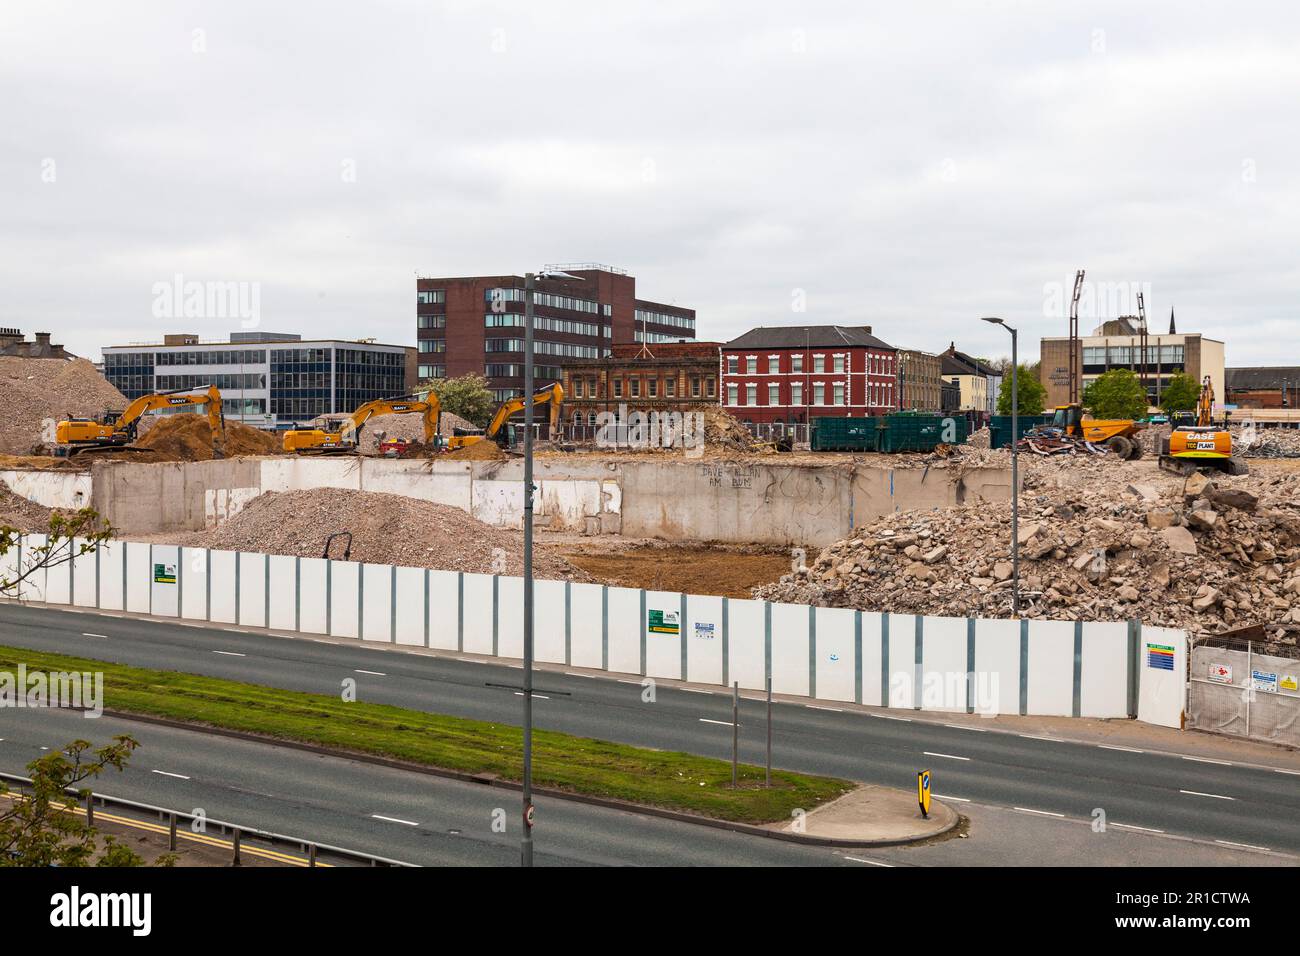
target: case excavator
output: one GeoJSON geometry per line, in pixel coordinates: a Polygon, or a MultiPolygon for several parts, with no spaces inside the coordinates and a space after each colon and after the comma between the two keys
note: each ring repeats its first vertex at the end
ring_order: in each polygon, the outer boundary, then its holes
{"type": "Polygon", "coordinates": [[[154,393],[137,398],[120,414],[108,413],[102,418],[69,418],[57,423],[55,437],[57,446],[56,453],[65,456],[103,449],[144,451],[130,444],[137,438],[139,422],[145,414],[156,410],[199,405],[205,406],[211,431],[214,458],[224,458],[224,418],[221,395],[215,385],[209,385],[205,392],[186,389],[154,393]]]}
{"type": "Polygon", "coordinates": [[[283,451],[301,454],[356,454],[360,445],[360,435],[367,421],[376,415],[389,414],[424,413],[424,440],[426,444],[436,444],[440,414],[440,404],[437,396],[430,392],[426,400],[400,398],[373,400],[362,405],[343,421],[336,431],[317,428],[288,430],[284,434],[283,451]]]}
{"type": "Polygon", "coordinates": [[[1210,376],[1204,377],[1194,419],[1190,422],[1183,421],[1176,424],[1167,438],[1163,439],[1159,464],[1162,470],[1185,477],[1202,468],[1212,468],[1230,475],[1246,475],[1249,471],[1247,462],[1234,454],[1232,436],[1227,427],[1226,415],[1223,427],[1213,425],[1214,391],[1210,376]]]}

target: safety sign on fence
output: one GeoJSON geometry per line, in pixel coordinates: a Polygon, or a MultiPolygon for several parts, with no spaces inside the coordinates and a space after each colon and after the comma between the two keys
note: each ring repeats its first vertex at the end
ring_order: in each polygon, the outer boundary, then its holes
{"type": "Polygon", "coordinates": [[[680,631],[680,615],[678,611],[668,611],[651,608],[648,612],[648,622],[647,629],[650,634],[667,635],[678,635],[680,631]]]}

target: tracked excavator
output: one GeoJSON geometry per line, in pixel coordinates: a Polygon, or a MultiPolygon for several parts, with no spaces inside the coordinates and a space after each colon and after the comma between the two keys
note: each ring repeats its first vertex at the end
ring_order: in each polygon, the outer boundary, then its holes
{"type": "Polygon", "coordinates": [[[371,401],[362,405],[343,421],[337,431],[318,428],[287,430],[283,436],[283,449],[287,452],[302,454],[356,454],[359,447],[361,432],[368,420],[376,415],[389,414],[424,413],[424,442],[430,445],[437,445],[440,404],[436,395],[431,392],[425,400],[404,397],[371,401]]]}
{"type": "Polygon", "coordinates": [[[58,455],[69,456],[96,450],[147,450],[135,448],[130,444],[137,438],[139,422],[144,415],[152,411],[189,406],[205,406],[211,430],[214,458],[224,458],[224,418],[221,395],[215,385],[209,385],[205,392],[186,389],[154,393],[137,398],[120,414],[108,413],[102,418],[70,418],[57,423],[55,434],[58,455]]]}
{"type": "MultiPolygon", "coordinates": [[[[493,418],[483,433],[455,433],[447,439],[448,449],[454,451],[486,439],[501,441],[504,437],[504,427],[511,416],[525,408],[525,401],[523,397],[516,397],[503,402],[496,411],[493,418]]],[[[550,425],[551,435],[555,434],[564,397],[563,387],[557,382],[536,392],[532,399],[534,406],[550,404],[550,425]]]]}
{"type": "Polygon", "coordinates": [[[1175,424],[1169,436],[1163,439],[1159,464],[1162,470],[1185,477],[1202,468],[1212,468],[1230,475],[1246,475],[1249,471],[1248,462],[1234,454],[1232,436],[1227,427],[1226,414],[1223,427],[1213,425],[1212,416],[1215,397],[1211,377],[1204,376],[1194,419],[1190,422],[1183,421],[1175,424]]]}

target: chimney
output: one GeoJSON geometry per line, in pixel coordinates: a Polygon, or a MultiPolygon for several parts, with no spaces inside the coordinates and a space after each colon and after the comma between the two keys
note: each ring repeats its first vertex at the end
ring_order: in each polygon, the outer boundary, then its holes
{"type": "Polygon", "coordinates": [[[873,330],[871,325],[862,326],[867,334],[872,334],[873,330]]]}
{"type": "Polygon", "coordinates": [[[50,332],[34,332],[36,344],[40,348],[48,348],[50,344],[51,334],[50,332]]]}

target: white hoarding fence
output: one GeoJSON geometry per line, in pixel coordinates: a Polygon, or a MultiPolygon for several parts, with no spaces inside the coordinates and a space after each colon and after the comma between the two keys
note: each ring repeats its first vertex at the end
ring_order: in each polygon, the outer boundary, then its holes
{"type": "MultiPolygon", "coordinates": [[[[539,579],[535,591],[535,654],[543,662],[658,678],[763,690],[770,676],[775,692],[818,699],[943,712],[1140,719],[1165,726],[1180,727],[1186,706],[1187,637],[1184,631],[1122,622],[995,620],[869,612],[539,579]]],[[[325,635],[515,659],[523,655],[522,578],[132,542],[113,542],[96,552],[29,578],[22,588],[22,599],[325,635]]]]}

